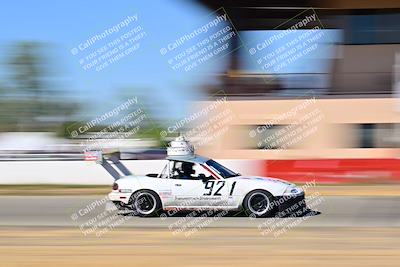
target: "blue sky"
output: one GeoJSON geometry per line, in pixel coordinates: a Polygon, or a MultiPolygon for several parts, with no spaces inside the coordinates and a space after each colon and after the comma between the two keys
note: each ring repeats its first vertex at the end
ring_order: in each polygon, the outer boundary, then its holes
{"type": "MultiPolygon", "coordinates": [[[[208,10],[189,0],[113,1],[76,0],[64,1],[49,1],[14,0],[2,3],[0,11],[0,22],[2,26],[0,37],[0,63],[3,63],[13,42],[24,41],[35,41],[47,44],[45,54],[51,61],[51,68],[57,75],[54,86],[66,90],[74,97],[85,104],[86,109],[79,119],[89,118],[108,110],[125,101],[128,97],[137,96],[143,101],[150,102],[154,114],[161,119],[175,119],[183,117],[190,107],[190,101],[206,95],[199,89],[204,85],[214,82],[206,73],[214,73],[226,66],[226,57],[222,57],[188,73],[183,71],[173,71],[167,62],[167,58],[161,56],[159,49],[183,35],[204,24],[212,11],[208,10]],[[127,16],[137,14],[139,18],[137,24],[142,26],[147,35],[140,43],[140,49],[134,54],[124,57],[116,63],[99,72],[92,70],[84,71],[79,63],[79,57],[71,54],[71,49],[96,34],[100,33],[124,20],[127,16]]],[[[240,34],[249,41],[257,38],[264,33],[259,31],[240,34]]],[[[295,72],[300,68],[304,68],[305,63],[300,61],[288,72],[295,72]]],[[[0,85],[4,80],[6,73],[5,68],[0,64],[0,85]]],[[[100,47],[112,39],[111,37],[97,43],[94,47],[100,47]]],[[[244,56],[247,67],[251,69],[250,57],[244,56]]],[[[314,64],[312,69],[320,69],[322,65],[314,64]]]]}
{"type": "MultiPolygon", "coordinates": [[[[202,75],[197,72],[188,74],[181,71],[174,71],[168,65],[165,58],[160,55],[159,50],[162,46],[172,41],[181,34],[199,25],[200,19],[208,15],[210,11],[190,1],[164,0],[140,1],[97,1],[89,0],[57,1],[43,0],[39,1],[21,0],[3,2],[0,11],[0,22],[2,26],[0,37],[0,60],[4,62],[7,51],[12,43],[18,41],[36,41],[49,44],[47,54],[50,58],[60,79],[56,85],[68,90],[76,97],[85,102],[88,116],[107,110],[122,102],[117,97],[118,93],[123,91],[127,94],[143,97],[154,102],[153,108],[160,117],[165,116],[175,118],[183,116],[187,108],[186,102],[199,96],[198,88],[201,84],[202,75]],[[83,70],[79,64],[78,59],[71,54],[71,49],[92,36],[105,30],[117,24],[128,16],[138,14],[139,19],[138,24],[144,28],[146,36],[141,43],[140,50],[99,72],[83,70]]],[[[4,68],[0,68],[0,77],[5,77],[4,68]]]]}

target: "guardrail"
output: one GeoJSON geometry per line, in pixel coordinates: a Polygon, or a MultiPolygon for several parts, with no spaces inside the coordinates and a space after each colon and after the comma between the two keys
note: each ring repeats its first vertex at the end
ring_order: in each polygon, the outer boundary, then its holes
{"type": "Polygon", "coordinates": [[[13,153],[9,154],[0,154],[0,161],[61,161],[84,160],[84,154],[63,154],[65,153],[59,154],[18,154],[13,153]]]}
{"type": "MultiPolygon", "coordinates": [[[[28,151],[23,151],[17,152],[15,151],[11,153],[4,152],[0,152],[0,162],[13,161],[85,161],[85,154],[82,152],[62,152],[64,153],[56,152],[52,153],[47,151],[43,153],[37,152],[28,151]]],[[[120,159],[125,160],[155,160],[164,159],[166,155],[166,149],[150,149],[136,152],[132,151],[121,151],[120,155],[120,159]]]]}

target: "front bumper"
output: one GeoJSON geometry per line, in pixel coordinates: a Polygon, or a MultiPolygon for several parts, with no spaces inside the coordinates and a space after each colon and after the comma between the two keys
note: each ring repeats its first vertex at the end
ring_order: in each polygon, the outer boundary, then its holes
{"type": "Polygon", "coordinates": [[[276,205],[281,216],[289,216],[295,214],[301,215],[300,214],[300,213],[305,212],[307,208],[305,200],[305,194],[304,192],[300,193],[301,194],[290,196],[287,195],[283,196],[279,196],[275,198],[274,203],[276,205]]]}

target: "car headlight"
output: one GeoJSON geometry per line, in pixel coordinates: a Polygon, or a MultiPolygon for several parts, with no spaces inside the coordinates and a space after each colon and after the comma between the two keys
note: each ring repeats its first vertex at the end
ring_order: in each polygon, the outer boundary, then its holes
{"type": "Polygon", "coordinates": [[[296,195],[301,193],[304,191],[301,188],[297,187],[291,187],[293,186],[289,187],[285,190],[284,195],[296,195]]]}

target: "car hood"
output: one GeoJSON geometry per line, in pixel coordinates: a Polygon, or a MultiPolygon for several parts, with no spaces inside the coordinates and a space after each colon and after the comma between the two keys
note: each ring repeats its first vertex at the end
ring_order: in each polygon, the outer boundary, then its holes
{"type": "Polygon", "coordinates": [[[269,177],[253,176],[238,176],[231,179],[244,180],[255,180],[267,182],[272,183],[277,183],[285,185],[294,185],[294,184],[284,180],[276,178],[269,177]]]}

